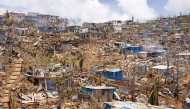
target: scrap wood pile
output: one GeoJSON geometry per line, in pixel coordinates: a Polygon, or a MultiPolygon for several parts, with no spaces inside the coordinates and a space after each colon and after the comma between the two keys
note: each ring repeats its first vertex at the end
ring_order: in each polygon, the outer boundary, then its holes
{"type": "Polygon", "coordinates": [[[33,86],[31,83],[25,82],[23,80],[23,82],[15,84],[11,89],[11,95],[10,93],[11,100],[13,104],[13,108],[14,106],[15,108],[21,105],[24,107],[30,107],[30,106],[34,108],[35,107],[39,108],[40,107],[52,107],[52,108],[58,105],[58,97],[59,97],[57,92],[55,92],[45,91],[41,85],[37,86],[33,86]]]}
{"type": "Polygon", "coordinates": [[[36,67],[40,64],[44,64],[44,62],[43,62],[41,57],[43,52],[41,51],[37,51],[36,48],[32,48],[32,46],[28,44],[23,44],[19,51],[20,52],[22,57],[24,60],[23,69],[24,69],[23,71],[31,70],[29,68],[33,66],[36,67]],[[34,55],[35,53],[35,57],[34,55]],[[35,52],[36,51],[38,52],[35,52]]]}
{"type": "Polygon", "coordinates": [[[74,41],[75,40],[79,40],[81,38],[77,36],[73,33],[68,33],[66,34],[61,36],[63,39],[68,40],[74,41]]]}

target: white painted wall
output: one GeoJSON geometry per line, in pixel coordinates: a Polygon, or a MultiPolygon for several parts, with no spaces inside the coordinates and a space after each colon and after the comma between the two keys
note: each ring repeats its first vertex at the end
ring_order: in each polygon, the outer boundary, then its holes
{"type": "Polygon", "coordinates": [[[81,30],[80,28],[80,33],[86,33],[90,30],[87,28],[82,28],[81,30]]]}

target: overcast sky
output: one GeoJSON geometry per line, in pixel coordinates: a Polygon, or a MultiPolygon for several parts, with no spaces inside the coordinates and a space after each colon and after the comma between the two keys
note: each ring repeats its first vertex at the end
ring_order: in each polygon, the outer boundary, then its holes
{"type": "Polygon", "coordinates": [[[175,15],[179,15],[180,11],[184,13],[189,13],[190,11],[190,0],[0,0],[0,12],[5,12],[5,10],[7,10],[15,12],[36,12],[46,14],[50,14],[57,15],[64,18],[66,17],[69,18],[78,18],[82,19],[83,23],[84,21],[91,22],[102,22],[112,20],[129,20],[134,15],[135,20],[144,21],[153,19],[161,15],[165,15],[166,16],[171,15],[172,17],[175,13],[175,15]]]}

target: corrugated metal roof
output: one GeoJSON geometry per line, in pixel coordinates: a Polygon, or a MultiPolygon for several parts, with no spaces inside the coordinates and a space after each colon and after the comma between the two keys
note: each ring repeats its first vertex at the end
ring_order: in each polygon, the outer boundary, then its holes
{"type": "MultiPolygon", "coordinates": [[[[151,67],[154,69],[164,69],[162,70],[167,69],[167,65],[159,65],[151,67]]],[[[169,66],[169,68],[172,68],[174,66],[169,66]]]]}
{"type": "Polygon", "coordinates": [[[190,53],[185,52],[181,52],[181,53],[175,55],[185,55],[183,56],[187,55],[185,56],[190,55],[190,53]]]}
{"type": "Polygon", "coordinates": [[[115,87],[111,87],[103,86],[84,86],[85,88],[94,89],[117,89],[115,87]]]}
{"type": "Polygon", "coordinates": [[[107,67],[106,71],[113,72],[118,72],[122,70],[118,68],[110,68],[108,69],[107,67]]]}
{"type": "Polygon", "coordinates": [[[114,102],[105,102],[105,104],[108,104],[115,107],[115,108],[119,108],[122,109],[123,107],[123,109],[127,108],[132,109],[167,109],[165,108],[160,106],[156,106],[148,104],[136,102],[126,101],[127,102],[120,101],[116,101],[114,102]]]}

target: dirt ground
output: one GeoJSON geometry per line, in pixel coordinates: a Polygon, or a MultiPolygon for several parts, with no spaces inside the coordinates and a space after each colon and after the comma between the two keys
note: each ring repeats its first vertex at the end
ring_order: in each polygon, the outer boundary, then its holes
{"type": "MultiPolygon", "coordinates": [[[[102,47],[106,45],[105,43],[107,43],[104,41],[94,42],[92,42],[87,44],[79,45],[79,47],[75,50],[71,50],[75,52],[77,51],[81,51],[84,55],[84,62],[83,69],[84,73],[91,73],[91,69],[92,67],[97,65],[101,65],[106,62],[108,61],[115,60],[116,64],[109,66],[112,67],[120,67],[119,65],[123,60],[124,62],[124,56],[123,54],[119,54],[119,51],[113,52],[109,52],[105,53],[102,47]]],[[[180,98],[178,100],[168,99],[161,97],[159,97],[159,98],[160,101],[164,101],[166,104],[168,100],[168,105],[172,105],[176,107],[178,109],[183,109],[181,101],[182,101],[182,97],[178,97],[180,98]]],[[[71,55],[70,51],[62,53],[59,55],[66,56],[66,54],[70,55],[67,57],[71,60],[78,57],[78,54],[74,55],[71,55]]],[[[184,79],[185,80],[189,81],[190,79],[190,70],[189,68],[187,75],[184,79]]],[[[25,58],[31,58],[27,61],[31,61],[33,57],[31,56],[26,56],[28,54],[24,53],[25,57],[24,55],[25,58]]],[[[78,67],[78,61],[75,61],[75,62],[78,67]]],[[[184,94],[186,93],[186,90],[183,90],[184,94]]],[[[29,63],[33,63],[34,61],[33,62],[29,62],[29,63]]]]}

